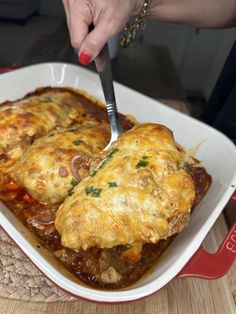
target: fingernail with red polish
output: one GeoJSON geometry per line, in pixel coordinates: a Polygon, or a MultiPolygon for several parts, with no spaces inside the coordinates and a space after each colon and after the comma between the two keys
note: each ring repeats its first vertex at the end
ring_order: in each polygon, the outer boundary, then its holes
{"type": "Polygon", "coordinates": [[[91,57],[89,54],[82,52],[79,56],[79,62],[84,65],[88,65],[90,63],[91,57]]]}

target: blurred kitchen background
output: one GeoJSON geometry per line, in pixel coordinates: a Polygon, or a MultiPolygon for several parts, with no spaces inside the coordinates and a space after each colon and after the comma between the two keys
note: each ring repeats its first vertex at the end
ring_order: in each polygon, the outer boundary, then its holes
{"type": "MultiPolygon", "coordinates": [[[[159,75],[159,82],[157,79],[157,88],[164,89],[166,95],[170,89],[176,95],[175,89],[182,89],[185,95],[188,105],[188,109],[193,117],[199,118],[210,96],[223,67],[230,50],[236,38],[236,28],[210,30],[156,22],[151,21],[143,32],[138,34],[136,41],[141,47],[148,46],[149,56],[158,52],[155,61],[155,68],[149,65],[150,70],[153,70],[153,79],[159,75]],[[173,78],[173,66],[178,79],[178,84],[171,86],[170,78],[173,78]],[[164,50],[157,51],[156,47],[165,47],[164,50]],[[171,59],[172,64],[168,65],[171,59]]],[[[40,62],[43,54],[47,53],[47,44],[55,38],[56,46],[52,49],[52,42],[48,48],[48,61],[63,61],[63,56],[68,56],[68,46],[73,54],[74,52],[69,45],[69,39],[65,24],[65,18],[62,0],[0,0],[0,67],[8,66],[16,63],[20,64],[26,54],[34,54],[34,62],[40,62]],[[52,58],[54,48],[54,54],[58,51],[57,58],[52,58]]],[[[118,67],[123,66],[122,73],[131,72],[130,63],[134,62],[136,70],[140,66],[140,74],[144,63],[148,61],[142,56],[142,49],[134,49],[128,48],[130,60],[125,64],[114,65],[118,67]]],[[[126,73],[129,79],[132,88],[132,73],[126,73]]],[[[229,219],[235,220],[232,207],[229,219]]],[[[145,86],[145,75],[141,80],[140,84],[145,86]]],[[[147,85],[146,89],[152,98],[152,92],[147,85]]],[[[119,56],[124,48],[120,48],[118,52],[119,56]]],[[[75,55],[73,62],[77,63],[75,55]]],[[[173,100],[175,97],[170,96],[173,100]]]]}
{"type": "MultiPolygon", "coordinates": [[[[222,30],[220,29],[215,30],[201,29],[170,24],[154,22],[150,22],[144,31],[136,39],[144,45],[155,45],[168,47],[170,53],[177,70],[181,83],[188,96],[208,99],[210,95],[232,45],[236,37],[236,28],[222,30]]],[[[0,66],[10,65],[44,34],[55,32],[62,22],[64,18],[64,12],[61,0],[0,0],[0,66]]]]}

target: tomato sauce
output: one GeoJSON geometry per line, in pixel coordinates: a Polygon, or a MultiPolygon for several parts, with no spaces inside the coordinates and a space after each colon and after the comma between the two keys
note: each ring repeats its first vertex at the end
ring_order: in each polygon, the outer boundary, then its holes
{"type": "MultiPolygon", "coordinates": [[[[131,261],[123,258],[122,252],[128,248],[123,246],[119,246],[109,249],[92,248],[86,251],[81,250],[72,250],[62,246],[60,236],[55,227],[55,215],[59,205],[53,206],[35,201],[23,188],[19,186],[10,178],[6,175],[0,173],[0,199],[39,240],[41,244],[53,254],[72,273],[78,278],[90,286],[97,288],[109,289],[122,288],[126,287],[134,283],[148,271],[157,261],[159,257],[173,239],[173,236],[167,240],[162,240],[155,244],[145,244],[142,249],[141,258],[137,261],[131,261]]],[[[211,178],[207,173],[205,169],[201,167],[189,167],[187,170],[191,175],[196,187],[196,199],[194,205],[195,206],[200,202],[209,187],[211,183],[211,178]]],[[[107,120],[107,115],[105,110],[82,95],[75,93],[75,97],[84,104],[90,113],[98,120],[107,120]]],[[[124,131],[130,128],[134,125],[126,116],[120,115],[124,131]]]]}

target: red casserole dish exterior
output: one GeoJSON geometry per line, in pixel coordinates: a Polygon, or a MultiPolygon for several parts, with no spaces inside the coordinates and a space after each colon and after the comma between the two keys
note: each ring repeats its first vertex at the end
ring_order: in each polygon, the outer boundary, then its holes
{"type": "MultiPolygon", "coordinates": [[[[225,275],[229,270],[232,266],[235,260],[236,256],[236,223],[234,223],[217,252],[213,253],[214,254],[208,252],[204,249],[202,244],[196,252],[179,273],[176,277],[177,278],[196,277],[211,280],[216,279],[225,275]]],[[[85,298],[71,293],[71,292],[64,289],[56,284],[51,278],[47,277],[50,280],[61,289],[77,298],[83,299],[91,302],[109,304],[116,304],[131,302],[131,301],[108,302],[94,301],[85,298]]],[[[0,74],[12,71],[20,67],[10,66],[0,68],[0,74]]],[[[231,197],[231,201],[236,202],[236,189],[231,197]]],[[[1,224],[2,228],[9,237],[15,242],[4,228],[1,224]]],[[[23,250],[23,252],[27,257],[27,255],[23,250]]],[[[38,268],[38,265],[33,264],[38,268]]],[[[28,256],[29,260],[31,258],[28,256]]],[[[41,269],[38,270],[42,271],[41,269]]],[[[46,274],[43,275],[47,276],[46,274]]]]}

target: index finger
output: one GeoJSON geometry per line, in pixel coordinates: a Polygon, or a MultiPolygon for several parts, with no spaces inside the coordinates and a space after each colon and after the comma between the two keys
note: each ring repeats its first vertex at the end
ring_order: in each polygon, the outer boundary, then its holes
{"type": "Polygon", "coordinates": [[[88,34],[88,28],[89,26],[92,22],[92,16],[89,7],[85,4],[83,4],[81,0],[80,2],[75,2],[74,6],[69,8],[70,13],[69,14],[69,21],[68,25],[70,33],[71,43],[74,48],[78,50],[80,49],[81,44],[84,40],[88,34]]]}

